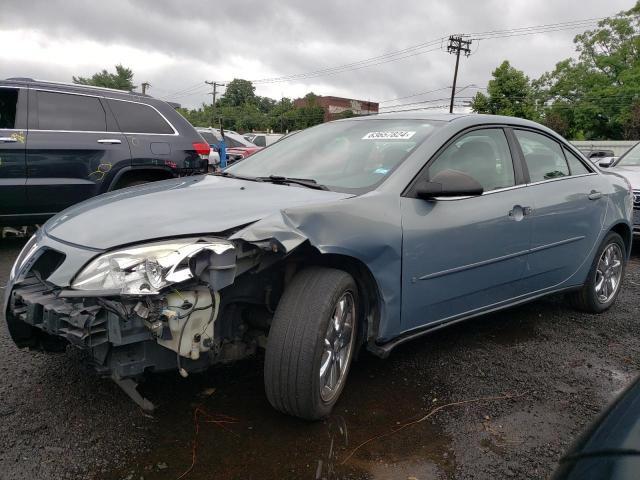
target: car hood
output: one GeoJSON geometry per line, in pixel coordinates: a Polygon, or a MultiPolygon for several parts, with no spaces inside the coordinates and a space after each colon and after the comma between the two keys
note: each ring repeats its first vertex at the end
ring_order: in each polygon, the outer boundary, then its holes
{"type": "Polygon", "coordinates": [[[633,189],[637,190],[640,189],[640,166],[617,166],[609,169],[609,171],[620,174],[626,178],[631,184],[633,189]]]}
{"type": "Polygon", "coordinates": [[[122,245],[175,236],[218,233],[257,221],[286,208],[325,203],[348,198],[354,195],[289,185],[281,185],[204,175],[150,183],[112,192],[83,202],[60,213],[48,221],[44,226],[45,233],[55,239],[86,247],[103,250],[122,245]]]}

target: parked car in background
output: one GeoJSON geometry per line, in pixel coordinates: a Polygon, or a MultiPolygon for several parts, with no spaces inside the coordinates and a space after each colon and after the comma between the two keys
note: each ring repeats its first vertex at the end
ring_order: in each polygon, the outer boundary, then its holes
{"type": "Polygon", "coordinates": [[[219,144],[221,140],[221,136],[219,134],[216,129],[210,128],[197,127],[196,130],[209,145],[210,146],[209,161],[209,166],[211,167],[219,165],[220,163],[219,144]]]}
{"type": "Polygon", "coordinates": [[[228,167],[236,162],[252,155],[264,147],[257,146],[245,138],[241,135],[225,131],[225,142],[226,144],[228,167]]]}
{"type": "Polygon", "coordinates": [[[601,159],[606,158],[614,157],[615,155],[614,150],[603,149],[585,148],[581,148],[580,151],[590,160],[596,163],[601,159]]]}
{"type": "Polygon", "coordinates": [[[249,133],[244,135],[244,138],[256,145],[262,147],[266,147],[276,142],[282,138],[284,134],[264,133],[249,133]]]}
{"type": "Polygon", "coordinates": [[[636,379],[600,416],[580,437],[561,460],[552,480],[635,480],[639,478],[640,466],[640,379],[636,379]]]}
{"type": "Polygon", "coordinates": [[[150,97],[118,90],[33,80],[26,78],[0,80],[0,226],[38,224],[60,211],[76,203],[104,192],[152,181],[202,173],[207,170],[209,147],[191,125],[165,102],[150,97]]]}
{"type": "MultiPolygon", "coordinates": [[[[638,143],[615,161],[609,168],[609,171],[617,173],[624,176],[632,185],[634,198],[634,215],[633,219],[634,227],[634,233],[640,236],[640,143],[638,143]]],[[[601,163],[600,167],[607,167],[607,165],[601,163]]]]}
{"type": "Polygon", "coordinates": [[[327,417],[342,392],[354,353],[362,347],[383,358],[398,344],[464,320],[555,293],[565,293],[573,306],[597,314],[610,308],[619,294],[632,240],[632,205],[630,184],[621,176],[599,171],[554,131],[528,120],[488,115],[444,115],[402,112],[334,121],[306,129],[251,156],[218,174],[188,177],[109,194],[85,202],[49,220],[25,246],[13,266],[5,292],[4,310],[9,331],[17,346],[45,350],[63,350],[69,343],[85,350],[92,366],[102,375],[116,380],[144,409],[151,406],[134,388],[136,379],[149,371],[176,370],[182,375],[252,355],[265,346],[264,381],[267,399],[277,410],[306,419],[327,417]]]}

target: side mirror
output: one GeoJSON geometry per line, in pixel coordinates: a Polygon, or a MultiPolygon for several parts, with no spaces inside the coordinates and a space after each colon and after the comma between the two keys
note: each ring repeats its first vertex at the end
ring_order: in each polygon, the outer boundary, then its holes
{"type": "Polygon", "coordinates": [[[613,162],[615,160],[612,158],[607,158],[598,162],[599,167],[604,168],[609,168],[613,162]]]}
{"type": "Polygon", "coordinates": [[[430,181],[426,181],[419,184],[416,189],[416,195],[422,199],[432,199],[437,197],[477,196],[483,194],[483,189],[482,185],[470,176],[462,172],[455,170],[447,169],[435,175],[430,181]]]}

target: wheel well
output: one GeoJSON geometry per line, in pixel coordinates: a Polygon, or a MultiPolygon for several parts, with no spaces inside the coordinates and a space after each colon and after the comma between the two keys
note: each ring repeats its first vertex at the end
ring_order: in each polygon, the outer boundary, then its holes
{"type": "Polygon", "coordinates": [[[363,305],[363,314],[360,319],[362,328],[359,329],[358,347],[362,346],[365,342],[373,345],[378,331],[381,312],[380,295],[377,283],[373,275],[365,263],[349,255],[333,254],[322,254],[312,246],[302,247],[303,251],[301,256],[295,255],[299,261],[296,261],[298,270],[311,265],[330,267],[348,272],[354,279],[358,287],[358,293],[363,305]]]}
{"type": "Polygon", "coordinates": [[[632,232],[630,228],[627,224],[623,223],[618,223],[611,228],[611,231],[618,233],[622,238],[624,242],[627,255],[629,255],[631,246],[632,238],[632,232]]]}
{"type": "Polygon", "coordinates": [[[121,188],[128,183],[138,181],[156,181],[174,178],[174,176],[169,172],[163,169],[136,169],[134,170],[130,170],[126,172],[111,185],[110,190],[121,188]]]}

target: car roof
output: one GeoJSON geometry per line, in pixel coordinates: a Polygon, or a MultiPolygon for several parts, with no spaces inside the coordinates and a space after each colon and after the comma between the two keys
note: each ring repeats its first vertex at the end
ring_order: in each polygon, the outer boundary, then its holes
{"type": "Polygon", "coordinates": [[[23,77],[12,77],[0,81],[0,86],[47,88],[67,91],[75,93],[89,93],[102,96],[108,95],[109,97],[127,99],[137,98],[138,99],[143,98],[151,100],[154,98],[151,96],[137,92],[87,85],[63,82],[49,81],[23,77]]]}
{"type": "Polygon", "coordinates": [[[477,125],[507,125],[527,127],[541,130],[557,138],[563,139],[566,142],[559,134],[545,126],[533,121],[521,118],[508,116],[470,113],[440,113],[413,111],[386,113],[356,117],[352,117],[347,119],[335,120],[338,122],[350,121],[385,120],[418,120],[442,122],[458,128],[465,128],[477,125]]]}

